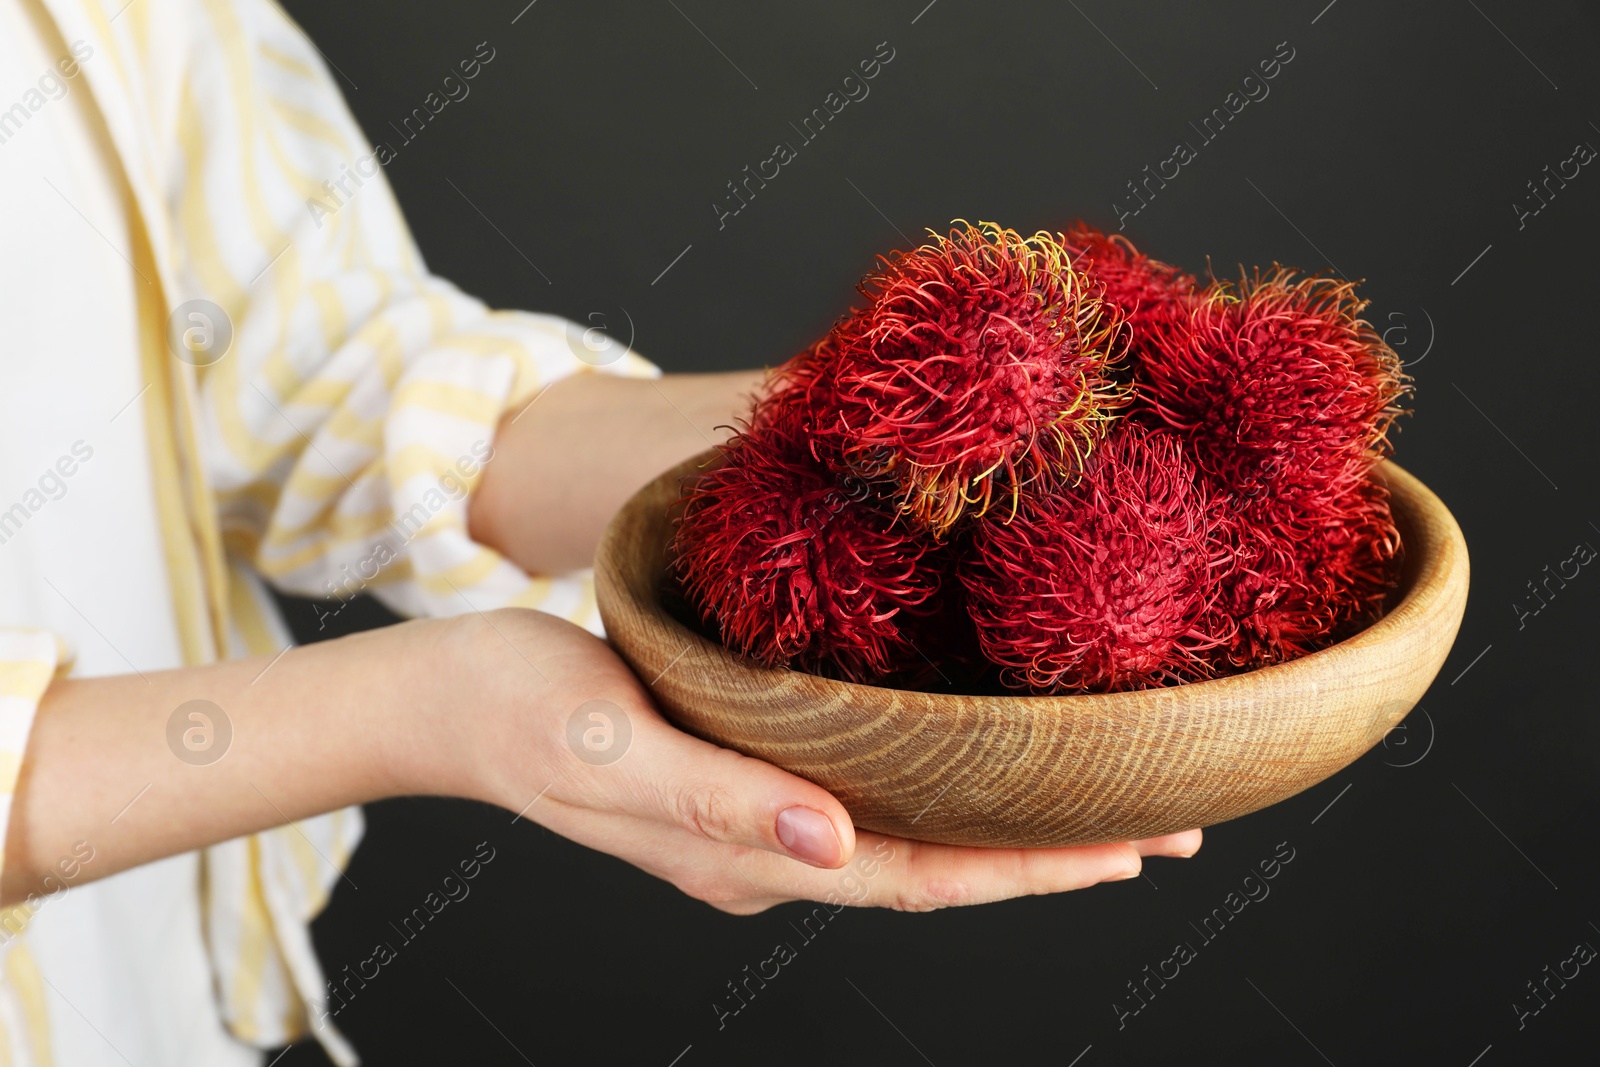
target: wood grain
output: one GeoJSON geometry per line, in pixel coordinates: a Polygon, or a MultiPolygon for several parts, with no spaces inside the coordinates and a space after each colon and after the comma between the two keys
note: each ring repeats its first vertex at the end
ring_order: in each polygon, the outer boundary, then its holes
{"type": "Polygon", "coordinates": [[[1417,703],[1439,671],[1455,639],[1467,598],[1469,567],[1464,537],[1448,509],[1422,483],[1391,462],[1383,464],[1406,554],[1400,601],[1383,619],[1344,642],[1286,664],[1210,681],[1132,693],[1048,697],[929,694],[858,685],[751,664],[683,625],[661,606],[671,509],[683,478],[711,460],[709,453],[665,473],[637,494],[609,524],[597,554],[596,593],[609,638],[673,722],[701,738],[771,762],[831,790],[863,829],[934,842],[991,846],[1057,846],[1138,839],[1221,822],[1264,808],[1324,780],[1367,751],[1417,703]]]}

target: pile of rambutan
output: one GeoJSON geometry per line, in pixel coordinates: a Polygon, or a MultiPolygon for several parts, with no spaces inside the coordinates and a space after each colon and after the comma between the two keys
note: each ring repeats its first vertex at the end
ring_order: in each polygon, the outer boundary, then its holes
{"type": "Polygon", "coordinates": [[[1055,236],[959,222],[918,249],[885,256],[859,286],[865,299],[816,344],[773,372],[753,411],[708,467],[687,480],[672,546],[672,568],[691,611],[730,649],[756,661],[868,684],[979,689],[992,685],[1039,694],[1118,691],[1194,681],[1286,661],[1342,639],[1378,617],[1397,582],[1401,544],[1376,465],[1390,453],[1389,430],[1410,387],[1397,358],[1365,320],[1352,283],[1281,269],[1204,282],[1083,224],[1055,236]]]}

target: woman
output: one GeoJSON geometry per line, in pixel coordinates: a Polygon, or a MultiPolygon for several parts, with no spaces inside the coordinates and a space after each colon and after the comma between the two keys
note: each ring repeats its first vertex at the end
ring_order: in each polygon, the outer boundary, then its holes
{"type": "MultiPolygon", "coordinates": [[[[674,731],[651,708],[648,691],[601,642],[586,568],[605,519],[637,484],[705,445],[743,406],[756,374],[669,376],[555,318],[490,310],[425,271],[381,171],[386,153],[363,140],[310,41],[268,0],[0,0],[0,262],[6,305],[0,432],[0,807],[7,823],[0,883],[0,1047],[13,1063],[260,1063],[260,1049],[314,1034],[338,1063],[355,1062],[334,1024],[307,930],[360,836],[359,803],[407,793],[479,797],[644,868],[698,898],[738,914],[827,893],[856,850],[877,845],[821,787],[674,731]],[[337,602],[366,591],[418,621],[292,651],[261,583],[337,602]],[[628,726],[626,758],[600,758],[567,740],[569,720],[585,706],[628,726]]],[[[1138,873],[1141,855],[1192,855],[1201,840],[1198,831],[1134,844],[1026,852],[896,844],[866,903],[917,910],[1070,889],[1138,873]]],[[[487,42],[451,76],[467,82],[494,58],[487,42]]]]}

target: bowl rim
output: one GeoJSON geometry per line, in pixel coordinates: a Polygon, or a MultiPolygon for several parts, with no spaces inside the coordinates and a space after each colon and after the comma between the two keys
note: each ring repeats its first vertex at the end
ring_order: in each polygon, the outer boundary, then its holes
{"type": "MultiPolygon", "coordinates": [[[[608,568],[616,573],[615,589],[630,602],[640,618],[703,653],[726,658],[726,666],[753,677],[799,675],[810,684],[847,698],[853,693],[863,694],[856,700],[844,699],[843,705],[874,706],[877,699],[868,693],[894,693],[936,701],[942,698],[978,700],[1001,709],[1024,704],[1033,712],[1070,712],[1093,709],[1096,713],[1136,712],[1147,707],[1153,697],[1220,692],[1246,682],[1288,686],[1302,676],[1310,682],[1335,660],[1381,646],[1436,615],[1443,599],[1452,594],[1450,576],[1470,566],[1464,538],[1456,520],[1438,496],[1416,477],[1389,459],[1374,468],[1393,497],[1399,497],[1408,507],[1395,509],[1404,555],[1400,599],[1371,625],[1331,645],[1281,663],[1232,674],[1173,685],[1105,693],[1035,694],[1016,692],[985,694],[943,693],[851,682],[784,667],[768,667],[751,661],[682,622],[664,605],[659,589],[659,570],[626,565],[608,568]],[[652,589],[640,589],[634,577],[643,577],[652,589]]],[[[721,450],[711,448],[663,472],[635,493],[607,528],[596,558],[600,568],[618,553],[618,517],[643,508],[647,498],[667,479],[677,483],[717,460],[721,450]]],[[[669,514],[657,521],[672,523],[669,514]]]]}

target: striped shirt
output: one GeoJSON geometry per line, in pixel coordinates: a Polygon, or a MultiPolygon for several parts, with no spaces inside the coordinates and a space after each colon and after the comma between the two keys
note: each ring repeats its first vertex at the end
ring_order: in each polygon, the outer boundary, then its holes
{"type": "MultiPolygon", "coordinates": [[[[558,378],[579,372],[651,376],[656,370],[630,351],[603,365],[586,356],[581,329],[553,316],[491,309],[427,272],[382,172],[385,155],[362,137],[313,45],[271,0],[0,0],[0,126],[0,183],[9,204],[0,242],[10,345],[1,354],[0,424],[35,428],[13,448],[0,440],[0,495],[0,542],[0,834],[39,699],[54,678],[70,674],[145,671],[284,650],[289,639],[263,586],[342,601],[366,591],[403,614],[445,615],[512,605],[544,609],[599,631],[588,575],[531,576],[467,535],[467,496],[493,455],[495,426],[558,378]],[[139,575],[152,589],[91,580],[101,567],[81,559],[96,543],[114,543],[116,574],[139,575]],[[58,271],[28,259],[69,254],[58,271]]],[[[262,1048],[315,1035],[337,1063],[356,1059],[326,1011],[326,987],[307,933],[361,835],[360,812],[353,808],[210,848],[0,913],[0,1064],[202,1062],[208,1026],[253,1063],[262,1048]],[[182,938],[119,923],[118,914],[147,915],[152,900],[169,903],[182,938]],[[210,994],[203,1011],[179,988],[198,973],[210,994]],[[137,990],[115,975],[175,975],[137,990]]]]}

